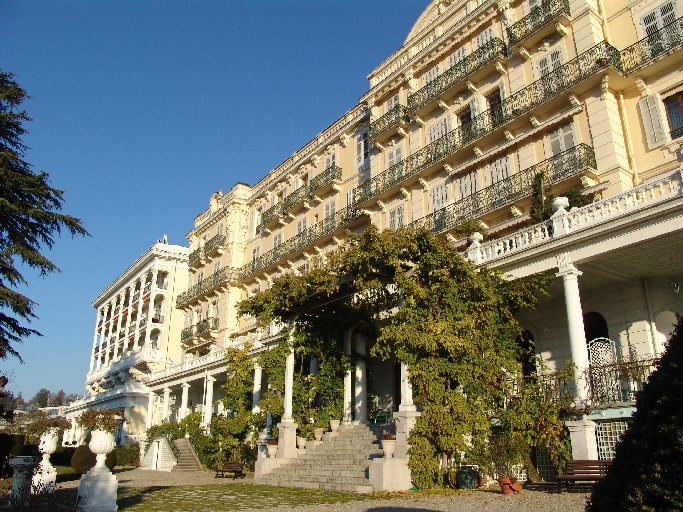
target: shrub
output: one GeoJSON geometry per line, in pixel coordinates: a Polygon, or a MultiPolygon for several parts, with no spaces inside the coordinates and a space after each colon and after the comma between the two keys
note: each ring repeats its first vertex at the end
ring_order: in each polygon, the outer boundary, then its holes
{"type": "Polygon", "coordinates": [[[71,459],[76,449],[72,447],[58,447],[54,453],[50,456],[50,460],[53,465],[65,466],[69,466],[71,463],[71,459]]]}
{"type": "Polygon", "coordinates": [[[115,450],[116,466],[132,466],[136,467],[140,465],[140,453],[139,446],[135,443],[129,443],[121,446],[117,446],[115,450]]]}
{"type": "Polygon", "coordinates": [[[683,394],[679,393],[683,381],[683,320],[679,317],[668,347],[657,367],[641,391],[636,394],[636,408],[630,428],[625,432],[620,443],[616,447],[615,456],[604,480],[597,484],[586,508],[587,512],[606,511],[670,511],[683,509],[683,487],[680,482],[680,476],[683,471],[683,438],[680,427],[683,423],[683,394]]]}
{"type": "MultiPolygon", "coordinates": [[[[71,459],[71,466],[77,474],[83,475],[95,465],[96,461],[96,455],[91,451],[87,445],[82,445],[77,447],[71,459]]],[[[107,454],[105,464],[110,470],[114,468],[116,464],[116,451],[114,450],[107,454]]]]}
{"type": "Polygon", "coordinates": [[[121,408],[96,410],[91,408],[88,408],[79,416],[77,420],[80,425],[89,431],[96,430],[102,430],[112,432],[118,428],[123,417],[123,409],[121,408]]]}

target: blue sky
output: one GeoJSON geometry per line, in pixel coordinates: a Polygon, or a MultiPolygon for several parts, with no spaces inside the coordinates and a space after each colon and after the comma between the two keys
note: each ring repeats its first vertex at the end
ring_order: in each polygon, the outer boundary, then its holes
{"type": "Polygon", "coordinates": [[[207,207],[211,194],[219,188],[226,192],[237,180],[253,184],[357,103],[358,98],[368,89],[367,74],[398,48],[429,0],[250,0],[192,1],[157,0],[61,1],[1,0],[0,11],[4,29],[0,32],[0,69],[13,72],[33,99],[23,105],[30,115],[27,161],[50,174],[53,187],[65,191],[65,213],[81,218],[92,238],[59,238],[49,256],[62,272],[42,279],[27,270],[27,295],[39,303],[33,326],[45,336],[28,339],[18,347],[25,364],[9,359],[0,363],[0,370],[14,374],[10,387],[29,399],[40,387],[83,394],[96,316],[90,302],[165,232],[171,243],[187,244],[184,236],[192,227],[193,218],[207,207]]]}

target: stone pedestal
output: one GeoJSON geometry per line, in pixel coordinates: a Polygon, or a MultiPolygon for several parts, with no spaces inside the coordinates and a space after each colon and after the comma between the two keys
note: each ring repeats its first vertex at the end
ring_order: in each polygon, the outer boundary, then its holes
{"type": "Polygon", "coordinates": [[[408,442],[408,438],[412,432],[417,419],[421,414],[416,410],[414,405],[408,406],[402,406],[399,407],[399,411],[394,414],[396,430],[396,449],[394,454],[394,458],[399,459],[408,459],[407,451],[409,446],[408,442]]]}
{"type": "Polygon", "coordinates": [[[257,447],[257,459],[267,459],[267,432],[263,431],[259,433],[257,443],[256,441],[257,447]]]}
{"type": "Polygon", "coordinates": [[[116,478],[105,464],[107,454],[115,448],[114,436],[110,432],[98,430],[91,431],[92,439],[89,445],[90,450],[96,454],[96,465],[85,474],[79,483],[78,494],[82,498],[77,509],[84,512],[113,512],[119,509],[116,503],[117,497],[118,483],[116,478]]]}
{"type": "Polygon", "coordinates": [[[370,461],[369,468],[369,480],[375,492],[385,491],[390,492],[408,490],[412,488],[412,484],[410,471],[407,465],[408,459],[386,458],[378,458],[370,461]]]}
{"type": "Polygon", "coordinates": [[[574,460],[598,460],[598,452],[596,434],[596,425],[593,421],[585,419],[574,421],[566,421],[565,424],[569,429],[572,448],[572,455],[574,460]]]}
{"type": "Polygon", "coordinates": [[[33,476],[32,481],[32,493],[53,493],[55,488],[56,478],[57,474],[55,469],[50,462],[50,455],[56,451],[58,439],[58,429],[50,429],[41,436],[39,445],[39,449],[42,454],[42,460],[39,465],[38,470],[33,476]]]}
{"type": "Polygon", "coordinates": [[[254,474],[254,483],[257,484],[263,483],[262,480],[263,476],[270,473],[275,469],[285,464],[288,461],[283,459],[277,458],[261,458],[256,461],[255,465],[254,474]]]}
{"type": "Polygon", "coordinates": [[[296,443],[297,431],[298,424],[291,422],[282,422],[277,425],[279,433],[278,440],[278,450],[277,459],[295,459],[298,455],[296,443]]]}
{"type": "Polygon", "coordinates": [[[9,464],[13,470],[13,478],[10,498],[11,502],[14,507],[21,507],[27,500],[31,492],[31,476],[36,464],[34,457],[30,456],[16,456],[9,460],[9,464]]]}

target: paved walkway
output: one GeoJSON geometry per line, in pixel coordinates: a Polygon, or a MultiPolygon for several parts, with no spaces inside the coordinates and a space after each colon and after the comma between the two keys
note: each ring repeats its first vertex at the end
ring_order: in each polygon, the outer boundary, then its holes
{"type": "MultiPolygon", "coordinates": [[[[167,487],[184,486],[207,485],[218,485],[231,483],[235,481],[231,478],[215,478],[215,471],[175,471],[169,472],[142,470],[138,468],[123,468],[117,467],[112,471],[116,476],[119,483],[119,487],[125,488],[148,487],[167,487]]],[[[79,479],[58,484],[59,487],[68,488],[78,487],[79,479]]],[[[253,483],[253,473],[248,475],[243,479],[238,479],[237,482],[246,483],[253,483]]]]}

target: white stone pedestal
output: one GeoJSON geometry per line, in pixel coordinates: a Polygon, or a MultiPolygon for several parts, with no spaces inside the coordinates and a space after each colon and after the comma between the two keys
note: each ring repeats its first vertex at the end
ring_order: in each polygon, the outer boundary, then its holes
{"type": "Polygon", "coordinates": [[[391,458],[387,459],[383,458],[377,458],[370,461],[369,468],[369,480],[375,492],[385,491],[390,492],[408,490],[412,488],[412,484],[410,471],[407,465],[408,459],[403,459],[391,458]]]}
{"type": "Polygon", "coordinates": [[[278,440],[278,446],[277,459],[294,459],[298,457],[298,452],[296,442],[298,424],[293,422],[282,422],[277,425],[279,433],[278,440]]]}
{"type": "Polygon", "coordinates": [[[596,434],[596,423],[587,419],[582,419],[575,421],[566,421],[565,424],[569,429],[572,448],[573,460],[598,460],[598,452],[596,434]]]}
{"type": "Polygon", "coordinates": [[[117,497],[118,482],[116,478],[107,467],[101,468],[95,466],[82,477],[78,490],[78,494],[82,497],[79,505],[78,510],[85,512],[115,512],[118,508],[116,503],[117,497]]]}
{"type": "Polygon", "coordinates": [[[417,418],[421,415],[416,410],[414,406],[402,406],[399,407],[399,411],[394,413],[393,416],[395,418],[396,434],[396,448],[394,454],[394,458],[399,459],[407,459],[408,457],[407,451],[409,446],[408,443],[408,439],[414,428],[417,418]]]}
{"type": "Polygon", "coordinates": [[[31,492],[31,477],[33,469],[37,465],[33,456],[16,456],[9,460],[9,464],[13,470],[13,477],[11,493],[10,497],[12,505],[16,507],[21,507],[27,500],[31,492]]]}
{"type": "Polygon", "coordinates": [[[44,453],[43,458],[39,465],[38,470],[33,476],[32,481],[32,493],[53,493],[55,488],[56,478],[57,474],[55,469],[49,461],[50,453],[44,453]]]}

